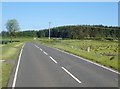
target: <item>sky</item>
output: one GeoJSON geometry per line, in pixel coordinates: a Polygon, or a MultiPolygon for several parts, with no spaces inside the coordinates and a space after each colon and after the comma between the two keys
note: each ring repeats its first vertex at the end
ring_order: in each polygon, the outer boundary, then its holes
{"type": "Polygon", "coordinates": [[[2,5],[2,30],[6,30],[5,26],[6,22],[10,19],[16,19],[18,22],[22,31],[30,29],[45,29],[49,27],[49,22],[51,22],[51,27],[54,27],[68,25],[98,25],[100,24],[110,26],[118,26],[118,3],[116,2],[3,2],[2,5]]]}

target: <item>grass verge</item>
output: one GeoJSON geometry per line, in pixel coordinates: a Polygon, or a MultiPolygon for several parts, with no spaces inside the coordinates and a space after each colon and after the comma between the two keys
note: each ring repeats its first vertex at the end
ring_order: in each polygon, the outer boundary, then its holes
{"type": "Polygon", "coordinates": [[[0,62],[1,63],[2,63],[2,87],[5,87],[10,76],[11,71],[15,62],[15,58],[16,60],[19,54],[20,49],[23,43],[24,42],[14,42],[16,43],[12,43],[6,44],[0,48],[1,50],[2,48],[2,53],[0,53],[0,60],[6,60],[3,62],[0,62]]]}
{"type": "MultiPolygon", "coordinates": [[[[21,48],[24,43],[29,42],[33,42],[34,40],[34,38],[28,37],[30,38],[25,37],[27,38],[23,37],[20,37],[22,38],[14,38],[13,41],[17,41],[19,42],[15,42],[9,43],[9,42],[6,44],[0,44],[0,60],[5,60],[5,62],[0,62],[0,77],[1,75],[0,80],[0,88],[3,87],[5,87],[8,81],[13,67],[16,59],[17,59],[21,48]]],[[[0,40],[4,41],[8,41],[11,39],[7,38],[3,38],[0,40]]]]}
{"type": "Polygon", "coordinates": [[[39,40],[35,43],[39,43],[52,47],[57,48],[61,50],[63,50],[70,53],[74,54],[78,56],[80,56],[87,59],[103,65],[107,67],[109,67],[120,72],[120,68],[118,68],[119,66],[117,65],[120,65],[120,62],[118,62],[118,43],[116,42],[107,41],[103,41],[87,40],[64,40],[50,39],[52,40],[44,39],[37,39],[39,40]],[[90,47],[90,52],[88,52],[87,48],[90,47]]]}

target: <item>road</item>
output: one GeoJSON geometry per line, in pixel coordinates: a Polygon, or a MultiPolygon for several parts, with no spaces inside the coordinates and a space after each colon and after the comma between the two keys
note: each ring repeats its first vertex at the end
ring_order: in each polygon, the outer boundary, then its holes
{"type": "Polygon", "coordinates": [[[47,47],[43,45],[38,45],[31,43],[26,43],[24,46],[22,51],[19,57],[19,64],[18,69],[15,73],[13,79],[13,84],[10,86],[19,87],[118,87],[118,74],[106,69],[91,63],[74,56],[57,50],[53,48],[47,47]],[[15,77],[16,75],[16,79],[15,77]]]}

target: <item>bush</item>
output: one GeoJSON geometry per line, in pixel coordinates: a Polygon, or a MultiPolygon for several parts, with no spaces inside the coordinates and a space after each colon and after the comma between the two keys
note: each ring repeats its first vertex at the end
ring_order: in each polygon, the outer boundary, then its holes
{"type": "Polygon", "coordinates": [[[0,40],[0,44],[6,44],[14,42],[21,42],[18,40],[13,40],[12,42],[8,40],[2,40],[1,42],[0,40]]]}
{"type": "Polygon", "coordinates": [[[113,41],[114,39],[110,37],[105,38],[106,40],[113,41]]]}

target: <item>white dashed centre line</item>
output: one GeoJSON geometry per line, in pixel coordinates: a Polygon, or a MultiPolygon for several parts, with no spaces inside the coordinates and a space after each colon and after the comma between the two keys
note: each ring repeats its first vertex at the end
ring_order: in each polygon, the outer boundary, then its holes
{"type": "Polygon", "coordinates": [[[44,51],[40,48],[39,47],[40,51],[44,51]]]}
{"type": "Polygon", "coordinates": [[[39,48],[39,47],[35,45],[35,47],[39,48]]]}
{"type": "Polygon", "coordinates": [[[49,55],[44,51],[42,52],[47,55],[49,55]]]}
{"type": "Polygon", "coordinates": [[[49,56],[52,61],[56,63],[57,63],[56,59],[55,61],[51,56],[49,56]]]}
{"type": "MultiPolygon", "coordinates": [[[[66,69],[64,67],[60,67],[66,72],[74,79],[79,83],[83,83],[78,79],[66,69]]],[[[44,54],[48,55],[48,53],[47,53],[37,46],[35,45],[38,49],[40,49],[41,52],[42,50],[44,54]]],[[[49,56],[52,61],[57,64],[58,62],[50,56],[49,56]]]]}
{"type": "Polygon", "coordinates": [[[66,72],[79,83],[83,83],[79,80],[66,69],[64,67],[60,67],[66,72]]]}

